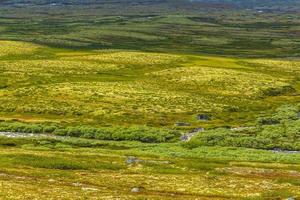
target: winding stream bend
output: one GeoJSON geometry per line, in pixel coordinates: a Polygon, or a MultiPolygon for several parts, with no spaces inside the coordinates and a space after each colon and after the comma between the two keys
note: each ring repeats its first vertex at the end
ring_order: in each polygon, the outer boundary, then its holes
{"type": "MultiPolygon", "coordinates": [[[[50,134],[46,134],[28,133],[10,132],[0,132],[0,137],[15,138],[42,138],[46,139],[46,138],[63,139],[69,139],[73,137],[65,136],[59,136],[50,134]]],[[[274,149],[272,150],[268,150],[271,151],[274,153],[292,154],[300,154],[300,151],[291,151],[278,149],[274,149]]],[[[183,140],[181,141],[185,141],[187,140],[183,140]]]]}
{"type": "Polygon", "coordinates": [[[0,137],[17,138],[54,138],[59,139],[68,138],[70,137],[59,136],[48,134],[43,134],[31,133],[27,133],[11,132],[0,132],[0,137]]]}

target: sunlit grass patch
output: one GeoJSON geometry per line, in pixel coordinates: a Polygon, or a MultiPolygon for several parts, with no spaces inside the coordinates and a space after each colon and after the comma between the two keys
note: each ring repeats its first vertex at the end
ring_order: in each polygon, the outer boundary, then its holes
{"type": "Polygon", "coordinates": [[[4,41],[0,40],[0,56],[10,55],[19,54],[25,54],[32,53],[39,48],[40,48],[40,46],[29,43],[21,42],[8,41],[4,41]]]}
{"type": "Polygon", "coordinates": [[[282,79],[268,75],[257,73],[234,70],[234,69],[203,67],[201,66],[196,66],[194,67],[184,67],[173,69],[169,69],[157,72],[152,73],[160,78],[170,84],[176,85],[183,88],[189,88],[193,89],[198,92],[209,93],[217,95],[232,96],[238,95],[247,98],[252,98],[258,96],[261,92],[270,88],[279,88],[289,86],[288,80],[282,79]]]}
{"type": "Polygon", "coordinates": [[[16,74],[31,75],[48,76],[57,77],[58,75],[65,74],[77,75],[82,74],[96,74],[99,72],[118,69],[118,66],[115,64],[108,64],[104,63],[102,64],[98,64],[87,62],[82,61],[54,60],[25,60],[21,61],[0,61],[0,70],[5,74],[16,74]],[[32,74],[26,74],[30,72],[32,74]]]}
{"type": "MultiPolygon", "coordinates": [[[[238,118],[246,120],[250,116],[253,120],[255,114],[247,115],[246,112],[253,111],[263,111],[284,103],[284,98],[296,99],[298,96],[293,96],[298,90],[296,73],[297,74],[298,61],[284,61],[274,60],[231,58],[212,56],[200,56],[181,54],[153,53],[148,52],[111,49],[105,50],[75,50],[57,49],[49,47],[35,51],[39,46],[21,42],[11,42],[15,45],[26,49],[18,57],[4,56],[0,62],[0,112],[22,119],[26,116],[31,116],[32,120],[39,115],[43,118],[60,119],[64,118],[79,122],[107,124],[108,122],[122,124],[151,124],[156,126],[165,125],[171,126],[178,121],[189,121],[199,126],[203,122],[197,122],[195,117],[199,113],[210,113],[213,117],[214,123],[221,123],[225,120],[234,122],[238,118]],[[224,119],[227,112],[231,112],[232,119],[224,119]],[[274,97],[273,99],[269,98],[267,104],[260,104],[267,97],[274,97]],[[30,57],[26,55],[27,50],[31,52],[30,57]]],[[[2,47],[8,51],[13,51],[8,47],[2,47]]]]}
{"type": "Polygon", "coordinates": [[[82,60],[95,61],[103,63],[124,64],[129,65],[127,64],[136,65],[150,65],[169,64],[173,62],[180,62],[184,61],[184,58],[180,56],[168,54],[158,53],[147,53],[143,52],[125,51],[108,50],[104,51],[96,51],[96,53],[91,55],[87,55],[78,57],[71,57],[71,59],[78,59],[82,60]]]}
{"type": "Polygon", "coordinates": [[[262,70],[271,71],[278,71],[283,73],[283,75],[286,73],[290,73],[295,75],[300,73],[300,61],[298,60],[283,60],[259,59],[255,59],[253,60],[246,60],[247,62],[257,66],[257,68],[262,68],[262,70]]]}
{"type": "Polygon", "coordinates": [[[140,113],[146,115],[150,114],[169,113],[178,113],[191,111],[194,109],[199,109],[199,106],[210,108],[216,105],[201,97],[195,98],[183,93],[177,93],[173,91],[161,90],[147,82],[143,82],[143,84],[139,84],[139,82],[88,82],[74,82],[72,83],[55,84],[44,87],[36,87],[21,88],[17,89],[12,92],[7,92],[7,96],[2,99],[3,104],[2,105],[3,109],[13,109],[13,102],[11,98],[21,96],[29,101],[19,102],[16,111],[21,112],[30,112],[53,113],[57,112],[73,114],[77,112],[84,114],[88,114],[96,116],[102,116],[106,115],[117,116],[128,113],[129,114],[140,113]],[[184,105],[186,101],[188,104],[184,105]],[[191,98],[193,102],[190,101],[191,98]]]}

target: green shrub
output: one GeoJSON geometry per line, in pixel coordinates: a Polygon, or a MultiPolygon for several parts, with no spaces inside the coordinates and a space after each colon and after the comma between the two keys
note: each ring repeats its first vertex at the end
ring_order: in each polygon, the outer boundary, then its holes
{"type": "Polygon", "coordinates": [[[74,126],[64,127],[55,125],[35,124],[31,124],[16,122],[0,122],[0,131],[9,132],[32,133],[43,133],[54,134],[60,136],[80,137],[90,139],[110,140],[121,141],[139,141],[149,143],[170,142],[178,140],[180,136],[179,132],[172,130],[143,126],[121,127],[96,128],[87,126],[74,126]]]}
{"type": "Polygon", "coordinates": [[[248,128],[235,131],[228,129],[214,129],[202,132],[193,138],[186,144],[184,146],[188,148],[195,148],[199,146],[216,146],[239,147],[243,147],[261,149],[270,149],[293,150],[300,150],[300,120],[294,120],[297,118],[294,117],[297,109],[289,107],[279,108],[277,114],[282,118],[277,117],[279,124],[267,125],[259,126],[255,128],[247,129],[248,128]]]}
{"type": "Polygon", "coordinates": [[[295,120],[296,120],[300,117],[298,115],[299,111],[300,110],[296,107],[298,106],[289,105],[286,105],[282,106],[277,109],[276,110],[274,114],[268,117],[262,117],[258,119],[258,123],[262,125],[267,125],[278,124],[284,121],[295,120]]]}

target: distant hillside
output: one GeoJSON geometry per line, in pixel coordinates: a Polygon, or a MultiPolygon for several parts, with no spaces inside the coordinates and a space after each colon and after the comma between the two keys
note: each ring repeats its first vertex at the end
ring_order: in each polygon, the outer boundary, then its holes
{"type": "Polygon", "coordinates": [[[190,1],[196,2],[217,3],[232,4],[236,6],[247,8],[266,7],[285,7],[298,5],[299,7],[300,3],[298,0],[192,0],[190,1]]]}
{"type": "Polygon", "coordinates": [[[2,0],[0,3],[1,6],[12,6],[16,7],[37,6],[79,6],[77,5],[86,6],[98,6],[109,5],[114,7],[125,6],[157,5],[165,5],[185,8],[188,6],[193,6],[193,8],[197,9],[200,7],[204,7],[223,8],[230,7],[247,8],[251,9],[255,8],[278,9],[300,9],[300,2],[297,0],[242,0],[112,0],[63,0],[2,0]]]}
{"type": "Polygon", "coordinates": [[[300,47],[300,12],[295,9],[300,9],[299,1],[293,0],[278,0],[274,1],[260,0],[144,0],[0,0],[0,40],[7,40],[28,41],[34,43],[66,48],[111,49],[119,49],[167,52],[204,53],[219,55],[234,55],[250,57],[299,57],[300,47]]]}
{"type": "Polygon", "coordinates": [[[98,7],[103,8],[103,7],[123,9],[130,7],[143,6],[150,6],[148,10],[151,10],[151,6],[157,6],[156,9],[160,9],[161,6],[171,9],[174,8],[178,9],[182,9],[191,8],[198,9],[202,7],[217,7],[215,8],[232,6],[235,5],[231,2],[224,3],[220,1],[220,2],[201,1],[179,0],[112,0],[84,0],[86,1],[78,0],[12,0],[14,1],[8,0],[4,0],[0,1],[0,5],[4,6],[19,7],[38,6],[43,7],[47,7],[52,6],[50,7],[69,6],[79,6],[86,7],[84,6],[93,7],[98,7]]]}

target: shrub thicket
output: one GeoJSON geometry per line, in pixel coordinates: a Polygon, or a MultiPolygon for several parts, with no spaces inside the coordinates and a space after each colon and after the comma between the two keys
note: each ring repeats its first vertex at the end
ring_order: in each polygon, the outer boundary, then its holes
{"type": "Polygon", "coordinates": [[[107,127],[97,128],[86,126],[65,127],[57,125],[34,124],[30,124],[18,122],[0,122],[0,132],[8,132],[31,133],[41,133],[54,134],[60,136],[80,137],[84,138],[93,139],[107,140],[124,141],[122,140],[131,141],[138,141],[150,143],[169,142],[175,141],[179,139],[180,133],[176,131],[172,130],[143,126],[121,127],[107,127]]]}
{"type": "Polygon", "coordinates": [[[292,150],[300,150],[300,128],[299,111],[297,107],[293,106],[286,106],[279,107],[276,111],[272,116],[258,119],[258,126],[239,129],[234,129],[232,130],[223,128],[221,129],[214,129],[205,131],[195,137],[185,145],[190,148],[201,146],[224,146],[245,147],[250,148],[269,149],[292,150]]]}

